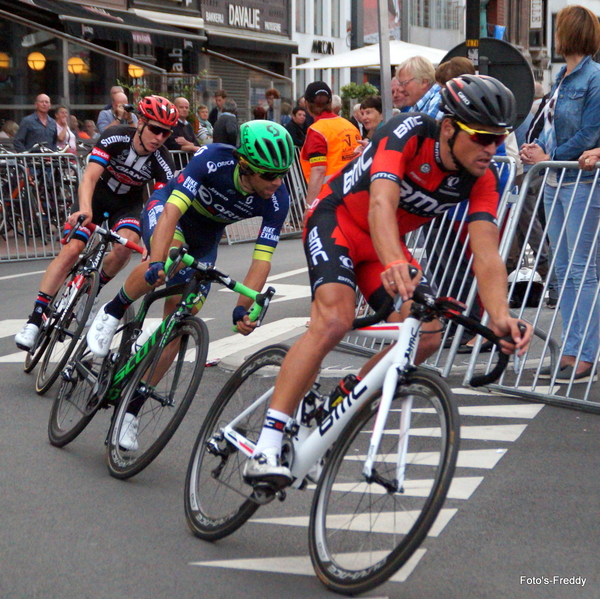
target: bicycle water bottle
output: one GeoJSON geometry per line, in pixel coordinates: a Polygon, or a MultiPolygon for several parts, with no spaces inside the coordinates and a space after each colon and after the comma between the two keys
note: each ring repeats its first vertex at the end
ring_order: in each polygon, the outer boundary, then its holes
{"type": "Polygon", "coordinates": [[[341,379],[333,393],[329,396],[329,400],[324,407],[325,413],[328,414],[351,393],[354,388],[361,380],[354,374],[348,374],[342,379],[341,379]]]}
{"type": "Polygon", "coordinates": [[[135,341],[132,346],[132,354],[137,353],[150,337],[159,327],[161,325],[161,321],[156,323],[152,323],[146,326],[135,341]]]}

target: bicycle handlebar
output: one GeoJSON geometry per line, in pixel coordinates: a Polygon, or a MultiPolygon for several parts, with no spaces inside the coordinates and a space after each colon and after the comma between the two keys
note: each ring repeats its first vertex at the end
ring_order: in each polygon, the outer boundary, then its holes
{"type": "MultiPolygon", "coordinates": [[[[204,274],[207,279],[221,284],[234,292],[245,296],[253,300],[253,304],[249,312],[249,317],[251,322],[256,322],[259,327],[265,315],[272,297],[275,293],[275,289],[269,286],[264,293],[254,290],[234,280],[214,266],[199,261],[189,254],[187,246],[182,245],[181,248],[173,247],[169,250],[169,255],[165,263],[165,272],[168,279],[173,276],[177,266],[180,262],[204,274]]],[[[237,333],[237,326],[233,326],[233,330],[237,333]]]]}
{"type": "MultiPolygon", "coordinates": [[[[88,229],[92,232],[97,231],[100,235],[107,236],[109,240],[120,244],[128,248],[141,254],[144,252],[144,248],[137,244],[125,238],[110,230],[99,226],[93,223],[89,223],[86,227],[88,229]]],[[[60,243],[64,245],[69,242],[70,242],[75,233],[79,230],[86,217],[83,214],[78,217],[76,226],[71,229],[66,236],[61,239],[60,243]]]]}
{"type": "MultiPolygon", "coordinates": [[[[474,335],[479,334],[497,347],[499,356],[495,366],[488,374],[475,376],[467,383],[473,387],[489,385],[498,379],[507,367],[509,360],[509,355],[502,352],[500,342],[504,340],[514,344],[513,339],[509,336],[500,338],[490,329],[479,322],[460,313],[466,308],[463,304],[451,298],[436,298],[428,284],[423,283],[418,285],[413,294],[413,300],[423,308],[425,319],[437,318],[442,316],[462,326],[474,335]]],[[[387,319],[393,309],[395,301],[389,294],[380,307],[374,314],[357,319],[353,323],[352,328],[356,329],[371,326],[387,319]]]]}

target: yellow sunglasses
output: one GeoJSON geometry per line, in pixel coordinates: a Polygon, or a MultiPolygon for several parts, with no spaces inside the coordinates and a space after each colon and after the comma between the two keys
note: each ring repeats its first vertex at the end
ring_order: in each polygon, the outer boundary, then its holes
{"type": "Polygon", "coordinates": [[[471,128],[459,121],[454,121],[458,126],[470,136],[471,140],[480,145],[487,146],[493,143],[497,146],[503,143],[510,131],[506,130],[502,133],[492,133],[488,131],[479,131],[471,128]]]}

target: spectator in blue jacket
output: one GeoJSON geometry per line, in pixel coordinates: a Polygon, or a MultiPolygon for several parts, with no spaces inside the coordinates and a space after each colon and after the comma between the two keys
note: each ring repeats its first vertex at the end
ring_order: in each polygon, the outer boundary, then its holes
{"type": "Polygon", "coordinates": [[[30,149],[37,143],[46,144],[51,150],[57,150],[57,130],[56,121],[48,115],[51,107],[50,98],[45,94],[40,94],[36,97],[35,104],[35,113],[23,118],[13,139],[14,148],[16,152],[22,152],[30,149]]]}
{"type": "MultiPolygon", "coordinates": [[[[579,170],[569,169],[562,175],[555,170],[550,170],[544,192],[544,203],[551,246],[555,256],[555,272],[562,291],[559,307],[562,316],[563,338],[563,351],[556,380],[560,382],[587,382],[594,377],[600,337],[600,312],[598,300],[595,296],[598,283],[595,252],[600,218],[600,186],[592,186],[595,173],[584,171],[577,186],[572,186],[580,174],[579,170]],[[558,175],[563,178],[559,187],[558,175]]],[[[565,58],[566,64],[559,72],[544,110],[544,128],[537,143],[525,144],[520,152],[523,162],[530,164],[548,160],[563,161],[577,161],[584,152],[600,145],[600,65],[592,59],[600,48],[600,24],[597,18],[589,9],[576,5],[568,5],[559,12],[556,21],[556,51],[565,58]]],[[[552,372],[549,367],[540,371],[540,377],[550,378],[552,372]]]]}

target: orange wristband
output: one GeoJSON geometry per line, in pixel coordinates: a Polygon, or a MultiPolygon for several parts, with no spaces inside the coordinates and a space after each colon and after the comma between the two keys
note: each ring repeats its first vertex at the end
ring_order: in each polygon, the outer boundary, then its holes
{"type": "Polygon", "coordinates": [[[408,264],[408,262],[404,260],[398,259],[400,260],[396,260],[389,263],[384,267],[384,270],[388,270],[391,267],[397,264],[408,264]]]}

